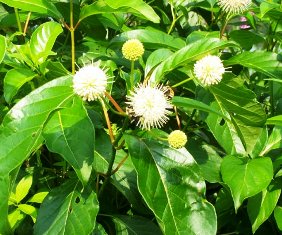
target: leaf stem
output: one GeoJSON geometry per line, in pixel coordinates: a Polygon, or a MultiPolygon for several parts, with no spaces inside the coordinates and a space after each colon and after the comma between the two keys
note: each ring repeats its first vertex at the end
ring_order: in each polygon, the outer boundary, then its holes
{"type": "Polygon", "coordinates": [[[27,16],[26,22],[25,23],[24,30],[23,33],[25,37],[27,29],[30,19],[31,15],[31,12],[29,12],[27,16]]]}
{"type": "Polygon", "coordinates": [[[22,32],[22,28],[19,15],[18,8],[14,8],[16,19],[19,32],[22,32]]]}
{"type": "Polygon", "coordinates": [[[134,61],[131,61],[131,66],[130,81],[130,89],[128,90],[132,90],[134,86],[134,61]]]}
{"type": "Polygon", "coordinates": [[[123,115],[125,115],[126,114],[118,104],[108,92],[105,92],[106,97],[107,97],[117,110],[117,111],[123,115]]]}
{"type": "Polygon", "coordinates": [[[193,80],[193,77],[190,77],[178,83],[173,85],[172,88],[175,88],[181,85],[186,83],[191,80],[193,80]]]}
{"type": "Polygon", "coordinates": [[[75,74],[75,38],[74,31],[75,33],[73,18],[73,0],[70,0],[70,25],[69,29],[71,34],[71,54],[72,74],[75,74]]]}
{"type": "Polygon", "coordinates": [[[103,99],[99,98],[101,99],[99,99],[102,106],[102,107],[104,114],[106,122],[109,132],[110,139],[112,144],[113,144],[115,140],[114,137],[110,121],[106,107],[104,102],[103,99]]]}

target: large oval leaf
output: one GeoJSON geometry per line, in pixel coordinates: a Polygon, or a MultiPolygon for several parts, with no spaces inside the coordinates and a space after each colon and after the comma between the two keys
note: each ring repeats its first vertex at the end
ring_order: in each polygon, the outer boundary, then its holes
{"type": "Polygon", "coordinates": [[[37,222],[35,223],[34,232],[35,235],[50,234],[48,235],[56,234],[65,235],[72,234],[89,235],[94,230],[96,222],[96,217],[99,210],[99,206],[97,196],[94,191],[90,190],[87,192],[83,192],[81,187],[78,182],[72,181],[68,181],[59,187],[52,190],[47,196],[44,200],[40,208],[38,213],[37,222]]]}
{"type": "Polygon", "coordinates": [[[0,234],[11,234],[11,233],[8,220],[8,204],[9,194],[10,182],[8,174],[7,176],[2,177],[1,175],[0,178],[0,188],[1,186],[0,195],[0,219],[1,217],[0,224],[0,234]]]}
{"type": "Polygon", "coordinates": [[[243,158],[239,156],[227,156],[222,160],[221,170],[223,181],[230,187],[235,207],[235,210],[237,210],[245,199],[249,197],[253,196],[263,190],[268,186],[272,179],[273,173],[273,168],[271,159],[267,157],[251,159],[251,160],[245,157],[243,158]]]}
{"type": "Polygon", "coordinates": [[[150,82],[154,84],[159,83],[164,75],[169,72],[178,67],[192,62],[204,56],[209,53],[222,49],[226,47],[231,47],[238,46],[237,44],[231,41],[222,41],[216,38],[203,38],[192,43],[184,47],[176,52],[161,63],[157,66],[150,79],[150,82]]]}
{"type": "Polygon", "coordinates": [[[131,13],[140,17],[151,21],[155,23],[159,23],[160,19],[158,15],[154,12],[153,8],[151,7],[143,1],[141,0],[127,1],[129,0],[118,0],[120,1],[112,0],[99,0],[90,5],[87,5],[82,8],[80,14],[80,21],[92,15],[106,13],[115,13],[119,12],[126,13],[131,13]]]}
{"type": "Polygon", "coordinates": [[[223,64],[227,65],[239,64],[246,67],[251,68],[264,74],[272,78],[274,78],[281,79],[282,73],[282,63],[277,60],[278,55],[274,53],[270,52],[266,52],[260,51],[251,52],[245,51],[238,55],[231,58],[223,64]]]}
{"type": "Polygon", "coordinates": [[[91,121],[88,116],[87,112],[80,98],[74,97],[72,101],[69,106],[55,112],[49,120],[45,127],[43,131],[43,137],[45,138],[47,147],[50,151],[58,153],[73,167],[82,183],[85,184],[87,183],[91,173],[92,167],[95,140],[94,135],[95,135],[94,128],[91,121]]]}
{"type": "Polygon", "coordinates": [[[51,54],[52,54],[52,48],[58,35],[63,32],[63,30],[60,24],[55,22],[46,22],[38,27],[33,33],[31,37],[30,44],[30,49],[33,57],[34,63],[38,63],[40,64],[45,61],[46,58],[51,54]]]}
{"type": "Polygon", "coordinates": [[[71,101],[74,94],[72,87],[72,76],[65,76],[52,81],[35,90],[17,103],[5,117],[1,126],[0,127],[0,175],[6,175],[22,163],[35,149],[42,144],[43,139],[41,135],[43,128],[51,114],[56,110],[64,107],[64,103],[71,101]]]}
{"type": "Polygon", "coordinates": [[[26,11],[30,11],[39,13],[43,14],[47,16],[51,16],[57,19],[59,19],[63,18],[61,14],[56,8],[53,3],[47,0],[0,0],[0,2],[2,2],[8,5],[8,6],[18,8],[26,11]]]}
{"type": "Polygon", "coordinates": [[[169,148],[167,145],[152,140],[142,139],[133,136],[127,135],[125,137],[133,163],[138,175],[138,186],[141,193],[148,206],[151,208],[157,218],[160,225],[165,234],[216,234],[216,215],[213,206],[204,199],[205,189],[205,184],[203,179],[200,175],[200,171],[198,166],[191,155],[184,148],[179,150],[169,148]]]}

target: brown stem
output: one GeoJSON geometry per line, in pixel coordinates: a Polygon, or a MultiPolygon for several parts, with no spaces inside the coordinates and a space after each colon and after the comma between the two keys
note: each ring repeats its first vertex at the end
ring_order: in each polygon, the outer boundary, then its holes
{"type": "Polygon", "coordinates": [[[175,111],[177,124],[179,129],[181,129],[181,124],[177,109],[177,108],[175,105],[174,108],[175,111]]]}
{"type": "Polygon", "coordinates": [[[29,12],[25,23],[24,29],[23,33],[25,37],[27,29],[30,19],[31,15],[31,12],[29,12]]]}
{"type": "Polygon", "coordinates": [[[111,175],[115,174],[121,167],[127,159],[128,157],[128,153],[121,161],[118,165],[111,173],[111,175]]]}
{"type": "Polygon", "coordinates": [[[100,100],[104,114],[106,121],[107,126],[109,131],[109,135],[111,140],[111,143],[114,143],[114,137],[110,121],[107,110],[105,106],[104,102],[101,98],[100,100]]]}
{"type": "Polygon", "coordinates": [[[113,98],[108,92],[105,92],[106,97],[107,97],[118,111],[122,114],[126,114],[117,103],[113,98]]]}

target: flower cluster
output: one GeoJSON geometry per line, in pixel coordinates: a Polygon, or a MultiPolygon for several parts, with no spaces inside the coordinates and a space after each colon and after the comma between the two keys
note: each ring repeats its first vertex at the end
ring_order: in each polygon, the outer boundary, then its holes
{"type": "Polygon", "coordinates": [[[176,131],[172,131],[169,135],[168,138],[168,142],[170,146],[177,149],[180,148],[184,147],[187,142],[187,138],[186,134],[182,131],[178,130],[174,130],[176,131]]]}
{"type": "Polygon", "coordinates": [[[152,87],[148,85],[141,85],[137,87],[128,95],[127,110],[128,115],[132,117],[137,120],[137,125],[144,129],[149,130],[154,127],[159,128],[163,126],[167,122],[169,118],[166,116],[172,113],[168,110],[172,108],[172,106],[169,101],[169,97],[166,94],[166,90],[161,86],[152,87]]]}
{"type": "Polygon", "coordinates": [[[142,43],[137,39],[130,39],[123,44],[122,49],[122,53],[125,58],[131,61],[134,61],[140,58],[144,53],[144,48],[142,43]]]}
{"type": "Polygon", "coordinates": [[[247,10],[251,4],[253,2],[250,0],[218,0],[218,4],[223,10],[224,11],[230,14],[238,14],[243,12],[247,10]]]}
{"type": "Polygon", "coordinates": [[[106,90],[107,82],[108,77],[107,76],[106,72],[99,67],[99,64],[91,64],[83,67],[78,70],[74,76],[73,81],[73,87],[74,91],[77,95],[81,96],[83,100],[91,101],[95,100],[99,97],[103,96],[106,90]]]}
{"type": "Polygon", "coordinates": [[[212,55],[208,55],[203,58],[195,63],[194,68],[194,73],[196,77],[203,86],[209,86],[214,84],[218,84],[220,82],[225,71],[225,69],[220,58],[217,56],[212,55]]]}

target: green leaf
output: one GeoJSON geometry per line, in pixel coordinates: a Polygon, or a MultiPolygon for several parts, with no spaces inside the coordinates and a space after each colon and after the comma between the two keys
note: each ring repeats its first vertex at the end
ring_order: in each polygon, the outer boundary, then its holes
{"type": "Polygon", "coordinates": [[[252,32],[248,30],[232,30],[229,35],[231,38],[233,40],[237,42],[241,45],[241,47],[247,50],[250,50],[254,44],[263,43],[265,42],[264,38],[259,35],[252,32]]]}
{"type": "Polygon", "coordinates": [[[133,216],[117,215],[113,215],[113,220],[115,224],[116,230],[116,234],[123,235],[135,235],[139,234],[146,235],[153,235],[151,234],[157,235],[161,235],[162,233],[161,231],[156,224],[154,224],[151,220],[138,216],[133,216]]]}
{"type": "Polygon", "coordinates": [[[6,38],[2,35],[0,35],[0,65],[5,55],[6,51],[7,44],[6,43],[6,38]]]}
{"type": "Polygon", "coordinates": [[[90,190],[86,190],[82,191],[82,188],[78,182],[72,181],[68,181],[62,185],[57,188],[53,189],[47,196],[43,202],[38,212],[37,220],[35,224],[34,231],[34,235],[41,234],[73,234],[88,235],[94,230],[96,221],[96,217],[99,209],[97,197],[95,193],[90,190]]]}
{"type": "Polygon", "coordinates": [[[8,220],[9,218],[9,223],[13,231],[14,230],[15,230],[23,220],[25,218],[25,214],[22,213],[20,209],[16,208],[18,209],[13,210],[10,214],[9,212],[8,220]]]}
{"type": "Polygon", "coordinates": [[[6,115],[0,127],[0,176],[6,175],[18,166],[36,149],[42,144],[43,140],[42,136],[41,136],[43,128],[51,114],[56,110],[64,107],[64,103],[71,101],[73,96],[72,81],[71,75],[53,80],[37,89],[19,101],[6,115]]]}
{"type": "Polygon", "coordinates": [[[46,141],[46,145],[50,151],[60,154],[74,169],[78,177],[84,185],[87,183],[91,174],[93,158],[95,138],[95,133],[94,128],[81,99],[75,96],[69,106],[55,112],[50,118],[43,131],[43,136],[46,141]]]}
{"type": "Polygon", "coordinates": [[[18,206],[19,210],[23,212],[25,214],[30,215],[34,223],[35,223],[37,215],[37,209],[34,207],[30,205],[26,204],[21,204],[19,205],[18,206]]]}
{"type": "Polygon", "coordinates": [[[29,202],[38,203],[42,203],[44,199],[48,194],[50,192],[41,192],[37,193],[31,197],[28,201],[29,202]]]}
{"type": "Polygon", "coordinates": [[[28,175],[24,177],[19,181],[19,182],[16,187],[15,192],[16,193],[11,193],[11,197],[17,202],[15,203],[20,203],[27,195],[31,187],[33,181],[33,177],[32,175],[28,175]]]}
{"type": "Polygon", "coordinates": [[[178,107],[189,108],[197,109],[203,111],[210,113],[213,113],[224,118],[228,120],[229,118],[222,113],[210,106],[205,104],[206,103],[192,99],[184,97],[182,97],[174,96],[172,100],[172,104],[173,104],[178,107]]]}
{"type": "Polygon", "coordinates": [[[181,66],[185,66],[187,64],[199,59],[208,54],[227,47],[233,47],[238,45],[231,41],[222,41],[216,38],[203,38],[188,45],[179,50],[169,57],[156,67],[150,79],[150,83],[156,84],[160,82],[165,74],[181,66]]]}
{"type": "Polygon", "coordinates": [[[255,70],[264,74],[269,77],[280,79],[282,75],[282,63],[277,60],[278,55],[274,53],[270,52],[259,51],[251,52],[245,51],[240,54],[235,56],[224,62],[225,65],[228,66],[236,64],[239,64],[245,67],[251,68],[255,70]]]}
{"type": "Polygon", "coordinates": [[[282,207],[277,206],[274,211],[274,215],[276,222],[277,225],[280,231],[282,231],[282,207]]]}
{"type": "Polygon", "coordinates": [[[167,145],[152,140],[142,139],[132,136],[126,134],[125,138],[132,160],[138,176],[138,187],[144,199],[157,218],[159,224],[165,234],[216,234],[216,215],[213,206],[204,199],[205,191],[205,185],[204,181],[200,175],[200,171],[198,166],[191,155],[183,148],[179,150],[169,148],[167,145]]]}
{"type": "Polygon", "coordinates": [[[27,82],[33,79],[36,75],[32,70],[28,69],[20,68],[17,69],[12,69],[7,72],[4,78],[4,96],[7,103],[10,103],[15,95],[16,95],[19,89],[27,82]]]}
{"type": "Polygon", "coordinates": [[[228,156],[223,159],[221,167],[221,170],[223,181],[230,187],[234,203],[235,208],[236,212],[237,210],[245,199],[255,195],[263,190],[268,186],[272,179],[273,173],[273,168],[271,159],[267,157],[251,159],[251,160],[245,157],[241,157],[237,155],[238,156],[228,156]]]}
{"type": "Polygon", "coordinates": [[[261,224],[267,220],[274,210],[280,196],[281,192],[281,190],[277,184],[276,186],[274,182],[268,186],[269,187],[258,194],[248,199],[248,203],[247,208],[249,217],[252,225],[252,229],[253,233],[259,228],[261,224]]]}
{"type": "Polygon", "coordinates": [[[205,179],[206,180],[211,183],[220,182],[221,182],[220,168],[222,160],[222,159],[214,149],[210,145],[204,144],[198,141],[192,140],[194,139],[189,139],[187,144],[186,145],[187,150],[194,156],[195,160],[199,166],[201,173],[205,179]]]}
{"type": "Polygon", "coordinates": [[[44,15],[53,17],[57,19],[61,19],[63,18],[61,14],[56,8],[53,3],[47,0],[0,0],[0,2],[7,4],[8,6],[18,8],[26,11],[30,11],[39,13],[44,14],[44,15]]]}
{"type": "Polygon", "coordinates": [[[9,192],[10,182],[9,177],[8,175],[4,176],[5,177],[0,176],[0,189],[1,187],[0,194],[0,234],[10,234],[10,228],[8,220],[8,206],[9,192]]]}
{"type": "Polygon", "coordinates": [[[52,52],[52,48],[59,34],[60,34],[64,31],[63,30],[60,24],[55,22],[48,22],[41,24],[33,33],[30,42],[30,47],[34,63],[36,64],[40,64],[44,62],[49,55],[53,54],[52,52]]]}
{"type": "Polygon", "coordinates": [[[280,148],[282,145],[282,127],[278,126],[275,126],[272,131],[271,135],[270,135],[264,148],[259,155],[262,156],[263,156],[269,152],[269,151],[273,149],[280,148]]]}
{"type": "Polygon", "coordinates": [[[149,28],[144,29],[140,29],[127,31],[120,34],[111,41],[111,43],[117,43],[121,44],[130,39],[134,38],[138,39],[143,43],[145,44],[145,48],[148,49],[162,48],[163,47],[169,48],[173,50],[177,50],[180,49],[185,46],[185,41],[179,38],[174,37],[156,29],[147,27],[149,28]]]}
{"type": "Polygon", "coordinates": [[[273,125],[282,126],[282,115],[278,115],[267,119],[266,124],[271,125],[273,125]]]}
{"type": "Polygon", "coordinates": [[[158,15],[154,12],[153,8],[151,7],[143,1],[141,0],[130,1],[126,0],[121,0],[117,1],[113,0],[99,0],[90,5],[85,5],[87,6],[82,7],[79,17],[80,21],[92,15],[98,14],[109,13],[131,13],[137,16],[151,21],[155,23],[159,23],[160,19],[158,15]]]}
{"type": "MultiPolygon", "coordinates": [[[[228,154],[233,154],[238,153],[243,154],[246,152],[243,144],[232,122],[227,122],[221,117],[213,113],[209,113],[208,117],[205,120],[210,130],[217,141],[222,147],[226,152],[228,154]]],[[[210,106],[211,108],[215,109],[220,110],[219,106],[216,102],[212,102],[210,106]]],[[[228,113],[224,110],[221,111],[226,115],[228,115],[228,113]]]]}

